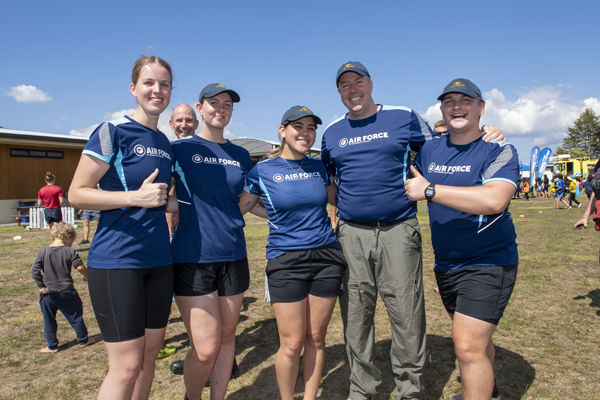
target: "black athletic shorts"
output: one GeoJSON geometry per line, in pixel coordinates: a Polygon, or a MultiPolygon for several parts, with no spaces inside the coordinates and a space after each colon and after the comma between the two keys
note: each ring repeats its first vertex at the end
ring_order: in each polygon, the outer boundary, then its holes
{"type": "Polygon", "coordinates": [[[249,280],[250,282],[248,259],[246,257],[240,260],[224,262],[204,263],[174,263],[175,287],[174,291],[176,296],[198,296],[207,295],[217,290],[219,296],[231,296],[243,293],[249,288],[249,280]]]}
{"type": "Polygon", "coordinates": [[[63,221],[61,208],[57,208],[49,208],[51,209],[45,208],[44,210],[44,214],[46,223],[49,224],[55,222],[59,222],[63,221]]]}
{"type": "Polygon", "coordinates": [[[515,283],[518,269],[518,265],[506,266],[480,266],[476,265],[444,272],[434,269],[441,297],[446,310],[452,314],[456,312],[497,325],[501,318],[511,296],[515,283]]]}
{"type": "Polygon", "coordinates": [[[173,265],[163,267],[143,269],[104,269],[88,268],[88,283],[91,301],[100,330],[106,342],[122,342],[139,338],[145,335],[145,329],[161,329],[166,327],[171,307],[171,302],[173,291],[173,265]]]}
{"type": "Polygon", "coordinates": [[[312,249],[288,251],[280,256],[267,261],[266,270],[266,288],[267,292],[265,300],[273,302],[283,302],[290,303],[305,299],[309,294],[318,297],[337,297],[343,294],[343,275],[347,265],[341,249],[329,245],[312,249]]]}

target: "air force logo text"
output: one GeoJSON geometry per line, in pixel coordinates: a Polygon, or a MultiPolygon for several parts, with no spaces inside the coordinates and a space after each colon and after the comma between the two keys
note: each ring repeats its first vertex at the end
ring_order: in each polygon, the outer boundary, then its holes
{"type": "Polygon", "coordinates": [[[471,165],[456,166],[438,165],[432,162],[428,167],[428,172],[431,173],[452,174],[462,172],[471,172],[471,165]]]}
{"type": "Polygon", "coordinates": [[[152,147],[145,147],[142,145],[138,144],[134,146],[134,153],[138,156],[145,156],[145,155],[154,157],[165,158],[171,160],[171,157],[169,153],[161,149],[159,149],[152,147]]]}
{"type": "Polygon", "coordinates": [[[321,176],[319,172],[300,172],[302,173],[288,174],[284,175],[280,174],[276,174],[273,176],[273,180],[278,183],[285,181],[291,181],[302,180],[312,178],[320,178],[321,176]]]}
{"type": "Polygon", "coordinates": [[[241,164],[235,160],[225,159],[214,157],[202,157],[202,155],[196,154],[192,156],[192,161],[195,163],[200,163],[216,165],[222,165],[226,166],[228,165],[235,166],[241,169],[241,164]]]}
{"type": "Polygon", "coordinates": [[[348,145],[353,145],[367,143],[371,142],[373,140],[379,139],[388,138],[388,132],[382,132],[366,135],[356,137],[347,139],[348,138],[342,138],[339,143],[339,147],[344,147],[348,145]]]}

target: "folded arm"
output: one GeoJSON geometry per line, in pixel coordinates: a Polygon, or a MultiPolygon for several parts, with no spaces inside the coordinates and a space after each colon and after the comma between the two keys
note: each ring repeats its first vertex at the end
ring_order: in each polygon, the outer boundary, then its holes
{"type": "MultiPolygon", "coordinates": [[[[511,200],[515,190],[515,186],[510,182],[498,180],[488,182],[481,186],[463,187],[440,185],[435,185],[435,195],[432,201],[463,212],[478,215],[487,215],[498,214],[505,210],[511,200]]],[[[411,170],[413,174],[414,178],[407,180],[405,185],[406,193],[409,199],[414,201],[425,200],[425,189],[431,184],[411,165],[411,170]]]]}

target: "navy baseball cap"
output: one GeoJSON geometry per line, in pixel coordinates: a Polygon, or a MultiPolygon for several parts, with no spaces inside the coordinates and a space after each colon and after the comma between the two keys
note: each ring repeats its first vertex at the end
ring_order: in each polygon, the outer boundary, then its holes
{"type": "Polygon", "coordinates": [[[199,100],[201,103],[203,98],[210,98],[215,96],[221,93],[225,92],[229,93],[234,103],[240,102],[240,97],[234,90],[228,89],[225,85],[218,83],[213,83],[204,87],[201,92],[199,98],[199,100]]]}
{"type": "Polygon", "coordinates": [[[451,93],[461,93],[467,96],[474,98],[482,98],[481,92],[479,88],[473,83],[467,79],[460,78],[451,81],[450,83],[445,86],[443,93],[436,99],[441,101],[446,94],[451,93]]]}
{"type": "Polygon", "coordinates": [[[322,125],[322,120],[306,107],[297,105],[287,110],[283,116],[281,121],[281,125],[288,121],[292,122],[307,116],[313,117],[317,125],[322,125]]]}
{"type": "Polygon", "coordinates": [[[339,83],[339,80],[342,74],[346,72],[353,72],[357,73],[362,76],[366,75],[370,77],[369,72],[363,64],[359,62],[353,62],[351,61],[344,64],[338,69],[336,79],[336,87],[339,83]]]}

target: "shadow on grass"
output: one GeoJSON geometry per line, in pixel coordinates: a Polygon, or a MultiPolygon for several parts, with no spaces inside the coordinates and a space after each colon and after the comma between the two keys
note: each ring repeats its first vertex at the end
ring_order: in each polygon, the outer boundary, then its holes
{"type": "MultiPolygon", "coordinates": [[[[496,346],[495,363],[495,375],[501,398],[507,400],[517,400],[522,398],[535,379],[535,369],[520,355],[507,349],[496,346]]],[[[428,364],[426,368],[426,391],[424,399],[442,399],[443,389],[448,383],[452,374],[457,366],[452,338],[435,335],[427,335],[429,355],[428,364]]]]}
{"type": "MultiPolygon", "coordinates": [[[[178,335],[173,336],[167,339],[166,338],[164,342],[165,346],[176,347],[178,352],[184,349],[189,348],[189,340],[187,332],[185,332],[178,335]]],[[[183,357],[185,357],[185,354],[183,354],[183,357]]]]}
{"type": "MultiPolygon", "coordinates": [[[[65,343],[58,346],[59,351],[67,350],[68,349],[74,347],[79,346],[79,342],[75,339],[65,343]]],[[[95,334],[97,335],[92,335],[88,338],[96,340],[96,343],[94,343],[88,346],[95,346],[102,342],[104,337],[100,334],[95,334]]]]}
{"type": "Polygon", "coordinates": [[[596,315],[600,317],[600,289],[591,290],[588,294],[575,297],[573,300],[579,300],[588,299],[592,300],[589,306],[598,308],[597,312],[596,310],[596,315]]]}
{"type": "MultiPolygon", "coordinates": [[[[504,348],[496,347],[495,373],[501,397],[506,400],[517,400],[522,398],[535,379],[535,369],[520,355],[504,348]]],[[[443,391],[456,368],[454,349],[452,339],[436,335],[428,335],[429,360],[425,371],[426,389],[423,399],[439,399],[443,397],[443,391]]],[[[238,335],[237,352],[243,351],[249,343],[253,347],[240,365],[241,375],[259,366],[266,360],[277,352],[279,345],[277,329],[274,319],[259,322],[238,335]]],[[[327,356],[319,399],[336,400],[347,399],[349,386],[349,371],[345,358],[345,347],[341,343],[327,347],[327,356]]],[[[260,372],[251,385],[244,387],[228,395],[229,400],[243,400],[279,398],[274,367],[272,364],[260,372]]],[[[396,389],[389,359],[391,340],[376,342],[376,355],[375,364],[381,370],[383,379],[379,390],[379,399],[385,399],[396,389]]],[[[296,397],[303,392],[304,385],[301,358],[298,380],[296,386],[296,397]]]]}

